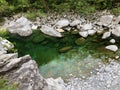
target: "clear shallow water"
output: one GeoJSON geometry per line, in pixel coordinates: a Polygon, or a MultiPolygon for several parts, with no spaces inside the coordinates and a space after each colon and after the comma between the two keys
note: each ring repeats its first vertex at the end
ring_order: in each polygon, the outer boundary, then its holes
{"type": "Polygon", "coordinates": [[[50,61],[50,62],[46,64],[39,67],[40,71],[41,74],[46,78],[51,77],[51,76],[55,78],[60,77],[64,78],[62,79],[66,79],[70,77],[71,77],[71,75],[79,77],[84,76],[82,75],[86,76],[91,74],[91,72],[95,72],[92,70],[96,70],[95,69],[102,60],[103,59],[97,58],[96,58],[92,56],[87,53],[86,54],[81,52],[80,50],[75,51],[73,50],[70,51],[64,54],[59,55],[59,57],[50,61]]]}

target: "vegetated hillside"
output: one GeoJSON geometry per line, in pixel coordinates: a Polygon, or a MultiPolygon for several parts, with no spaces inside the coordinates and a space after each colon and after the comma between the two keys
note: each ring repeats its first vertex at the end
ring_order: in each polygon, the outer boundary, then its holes
{"type": "Polygon", "coordinates": [[[3,15],[7,16],[11,14],[13,14],[19,12],[25,12],[29,10],[29,11],[38,10],[42,12],[46,12],[50,10],[56,11],[59,12],[68,11],[72,11],[74,10],[75,12],[86,13],[84,14],[95,12],[96,10],[111,9],[115,12],[120,13],[120,0],[0,0],[0,15],[3,15]]]}

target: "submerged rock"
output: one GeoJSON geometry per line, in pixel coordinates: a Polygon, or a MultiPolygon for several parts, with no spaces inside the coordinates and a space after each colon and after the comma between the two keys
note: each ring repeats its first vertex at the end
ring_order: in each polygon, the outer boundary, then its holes
{"type": "Polygon", "coordinates": [[[85,39],[82,37],[75,40],[76,45],[81,45],[85,44],[85,39]]]}
{"type": "Polygon", "coordinates": [[[59,52],[63,53],[68,51],[72,49],[72,46],[67,46],[65,47],[64,47],[60,49],[59,48],[59,52]]]}
{"type": "Polygon", "coordinates": [[[24,17],[22,17],[20,18],[15,21],[11,21],[8,28],[8,31],[13,34],[17,34],[21,36],[28,36],[32,34],[31,22],[27,19],[24,17]]]}
{"type": "Polygon", "coordinates": [[[105,47],[105,48],[114,52],[116,52],[118,49],[119,48],[115,45],[109,45],[105,47]]]}
{"type": "Polygon", "coordinates": [[[62,37],[62,34],[61,33],[56,31],[56,30],[51,27],[44,25],[43,25],[40,30],[42,30],[40,31],[47,35],[55,37],[62,37]]]}
{"type": "Polygon", "coordinates": [[[69,20],[65,19],[61,20],[60,20],[54,25],[58,28],[62,28],[68,26],[70,24],[69,20]]]}

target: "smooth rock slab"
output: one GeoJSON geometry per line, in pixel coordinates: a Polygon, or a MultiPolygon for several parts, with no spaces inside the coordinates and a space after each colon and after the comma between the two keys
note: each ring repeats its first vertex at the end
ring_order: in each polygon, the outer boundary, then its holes
{"type": "Polygon", "coordinates": [[[55,37],[62,37],[62,34],[51,27],[44,25],[43,24],[40,30],[42,30],[40,31],[47,35],[55,37]]]}
{"type": "Polygon", "coordinates": [[[115,45],[109,45],[105,47],[105,48],[114,52],[116,52],[118,49],[119,48],[115,45]]]}

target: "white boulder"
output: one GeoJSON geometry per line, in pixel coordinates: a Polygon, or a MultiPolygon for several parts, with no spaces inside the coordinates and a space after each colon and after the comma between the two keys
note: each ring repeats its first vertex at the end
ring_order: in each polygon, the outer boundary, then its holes
{"type": "Polygon", "coordinates": [[[111,38],[110,43],[114,44],[115,43],[115,39],[112,39],[111,38]]]}
{"type": "Polygon", "coordinates": [[[116,52],[118,49],[119,48],[115,45],[109,45],[105,47],[105,48],[114,52],[116,52]]]}
{"type": "Polygon", "coordinates": [[[44,25],[43,24],[40,30],[42,30],[40,31],[47,35],[55,37],[62,37],[62,34],[51,27],[44,25]]]}
{"type": "Polygon", "coordinates": [[[15,21],[11,21],[8,28],[8,31],[11,33],[17,34],[21,36],[28,36],[32,34],[31,23],[29,20],[24,17],[22,17],[20,18],[15,21]]]}

